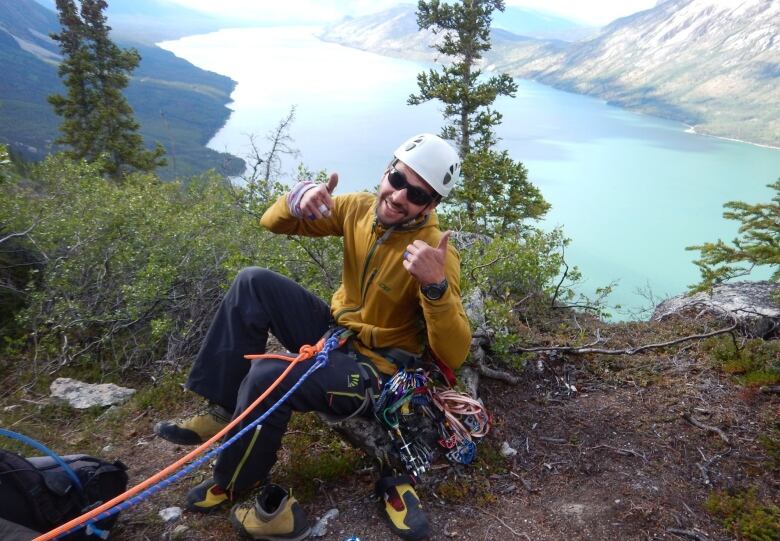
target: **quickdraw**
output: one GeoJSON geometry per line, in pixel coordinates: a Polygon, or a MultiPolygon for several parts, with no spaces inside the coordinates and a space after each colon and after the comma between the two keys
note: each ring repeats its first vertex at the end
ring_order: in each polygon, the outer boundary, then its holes
{"type": "Polygon", "coordinates": [[[426,369],[401,369],[386,382],[374,404],[375,415],[381,424],[385,427],[399,454],[402,463],[409,474],[419,476],[429,468],[439,452],[451,462],[459,464],[470,464],[476,456],[476,441],[488,433],[491,419],[482,401],[448,388],[439,387],[426,369]],[[430,419],[438,433],[428,439],[417,424],[421,417],[430,419]],[[436,441],[440,449],[434,451],[426,441],[436,441]]]}

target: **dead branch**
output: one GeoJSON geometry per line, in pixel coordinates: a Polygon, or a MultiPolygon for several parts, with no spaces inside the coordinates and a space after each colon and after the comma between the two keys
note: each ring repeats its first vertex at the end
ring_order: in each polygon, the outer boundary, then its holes
{"type": "Polygon", "coordinates": [[[266,154],[265,163],[264,180],[270,179],[272,175],[278,176],[278,171],[280,159],[280,155],[287,155],[298,156],[298,151],[291,146],[292,139],[289,133],[289,129],[295,117],[296,106],[292,106],[289,111],[286,117],[281,120],[273,131],[268,134],[267,138],[271,143],[271,150],[266,154]]]}
{"type": "Polygon", "coordinates": [[[531,493],[536,493],[540,492],[540,489],[534,487],[524,478],[518,474],[512,471],[508,472],[513,476],[520,480],[526,490],[531,493]]]}
{"type": "Polygon", "coordinates": [[[780,394],[780,385],[775,385],[773,386],[761,386],[759,389],[760,392],[768,394],[780,394]]]}
{"type": "Polygon", "coordinates": [[[710,478],[710,474],[709,470],[712,465],[732,452],[733,448],[730,448],[723,453],[717,454],[708,460],[701,448],[697,448],[704,462],[695,464],[700,470],[705,485],[711,486],[712,482],[710,478]]]}
{"type": "Polygon", "coordinates": [[[556,287],[550,303],[550,306],[554,307],[561,287],[567,276],[569,271],[569,267],[565,259],[565,243],[561,243],[561,250],[562,262],[565,268],[564,272],[561,278],[556,287]]]}
{"type": "Polygon", "coordinates": [[[4,237],[0,238],[0,244],[1,244],[13,238],[26,236],[28,234],[37,226],[40,221],[40,218],[38,218],[26,230],[19,232],[10,233],[4,237]]]}
{"type": "Polygon", "coordinates": [[[530,541],[530,538],[524,533],[519,533],[509,526],[506,522],[496,515],[482,508],[478,507],[477,509],[489,516],[495,519],[499,522],[511,532],[514,536],[519,537],[523,536],[530,541]]]}
{"type": "Polygon", "coordinates": [[[504,259],[508,259],[508,256],[500,256],[487,263],[480,265],[478,265],[469,270],[469,274],[474,282],[478,281],[477,280],[476,275],[475,277],[474,272],[480,269],[488,267],[504,259]]]}
{"type": "Polygon", "coordinates": [[[717,427],[707,425],[698,420],[688,413],[685,413],[681,416],[692,425],[709,432],[713,432],[717,434],[727,445],[731,445],[729,439],[723,430],[717,427]]]}
{"type": "Polygon", "coordinates": [[[516,385],[520,382],[520,378],[508,372],[488,367],[485,363],[481,361],[475,362],[478,373],[487,378],[503,381],[512,385],[516,385]]]}
{"type": "MultiPolygon", "coordinates": [[[[729,333],[733,331],[737,328],[738,322],[733,317],[733,324],[726,328],[722,328],[711,332],[692,335],[669,341],[644,345],[634,348],[616,349],[594,348],[587,345],[582,347],[568,346],[543,346],[527,348],[519,347],[512,348],[514,352],[529,352],[556,351],[575,355],[590,354],[619,355],[634,355],[649,350],[663,348],[693,340],[700,340],[723,334],[729,333]]],[[[598,343],[598,341],[590,343],[598,343]]]]}
{"type": "Polygon", "coordinates": [[[485,350],[480,342],[479,338],[475,335],[472,339],[471,356],[471,363],[478,374],[484,377],[506,382],[512,385],[517,385],[521,379],[508,372],[488,367],[485,361],[487,357],[485,350]]]}
{"type": "Polygon", "coordinates": [[[618,448],[603,444],[588,448],[588,450],[593,450],[597,449],[604,448],[611,450],[621,455],[626,456],[634,456],[642,459],[646,462],[648,460],[646,455],[637,451],[630,449],[618,448]]]}
{"type": "Polygon", "coordinates": [[[335,289],[336,283],[329,273],[327,266],[321,257],[318,256],[314,251],[310,249],[302,239],[296,236],[289,236],[288,238],[302,248],[315,265],[321,272],[323,277],[324,278],[329,289],[335,289]]]}
{"type": "Polygon", "coordinates": [[[473,398],[478,398],[479,395],[478,390],[479,390],[480,376],[478,372],[474,370],[469,366],[463,366],[458,376],[458,379],[460,383],[473,398]]]}
{"type": "Polygon", "coordinates": [[[707,536],[699,533],[693,530],[686,530],[674,528],[667,528],[667,532],[681,537],[685,537],[697,541],[711,541],[711,539],[707,536]]]}

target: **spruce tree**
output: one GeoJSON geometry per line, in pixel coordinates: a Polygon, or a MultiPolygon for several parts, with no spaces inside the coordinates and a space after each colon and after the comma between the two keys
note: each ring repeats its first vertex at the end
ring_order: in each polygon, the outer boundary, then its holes
{"type": "Polygon", "coordinates": [[[715,242],[707,242],[701,245],[687,247],[687,250],[700,250],[700,259],[694,261],[701,271],[701,282],[692,287],[696,290],[704,290],[722,282],[749,275],[754,268],[762,266],[772,271],[771,281],[780,282],[780,178],[777,181],[769,185],[775,192],[770,203],[749,204],[741,201],[729,201],[723,206],[727,209],[723,214],[724,218],[740,222],[737,236],[730,245],[719,239],[715,242]]]}
{"type": "Polygon", "coordinates": [[[443,38],[433,47],[450,62],[439,68],[418,74],[419,93],[409,97],[408,104],[415,105],[436,99],[444,103],[443,115],[446,123],[441,132],[442,137],[455,141],[462,160],[462,181],[447,201],[452,213],[450,219],[458,221],[461,228],[497,234],[521,229],[523,219],[542,217],[549,207],[538,190],[527,180],[527,171],[522,163],[514,161],[506,151],[494,150],[498,140],[495,129],[501,122],[503,115],[491,107],[498,96],[514,96],[518,86],[508,74],[500,74],[485,78],[479,66],[484,52],[490,50],[490,27],[494,10],[504,11],[503,0],[463,0],[453,3],[420,0],[418,4],[417,21],[420,29],[428,29],[443,38]]]}
{"type": "Polygon", "coordinates": [[[129,83],[130,75],[140,62],[140,57],[136,49],[122,49],[111,41],[104,11],[107,6],[106,0],[82,0],[78,3],[74,0],[56,0],[62,32],[50,36],[59,43],[64,58],[59,67],[59,73],[67,89],[67,95],[53,95],[48,98],[56,113],[64,119],[60,127],[62,134],[55,142],[69,146],[67,153],[71,158],[101,163],[105,172],[116,179],[130,170],[151,171],[165,163],[163,149],[158,143],[153,151],[145,149],[133,111],[122,93],[129,83]]]}

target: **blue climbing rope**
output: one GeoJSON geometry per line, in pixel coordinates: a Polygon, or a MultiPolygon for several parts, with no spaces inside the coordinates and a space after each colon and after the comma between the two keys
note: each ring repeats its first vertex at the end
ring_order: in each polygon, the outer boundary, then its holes
{"type": "Polygon", "coordinates": [[[213,458],[262,422],[292,395],[305,380],[315,371],[328,364],[330,350],[338,348],[340,332],[335,332],[326,340],[322,350],[315,357],[315,361],[312,365],[284,395],[261,416],[246,426],[233,436],[218,446],[165,479],[134,496],[99,514],[83,524],[77,526],[55,537],[56,540],[85,527],[95,530],[95,523],[110,517],[143,501],[158,492],[166,488],[213,458]]]}

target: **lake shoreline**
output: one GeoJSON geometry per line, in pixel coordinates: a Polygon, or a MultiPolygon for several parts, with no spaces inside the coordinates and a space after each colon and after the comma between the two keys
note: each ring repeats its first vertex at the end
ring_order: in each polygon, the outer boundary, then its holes
{"type": "Polygon", "coordinates": [[[780,146],[771,145],[763,143],[759,143],[747,140],[740,139],[732,137],[717,135],[698,131],[694,126],[684,123],[682,124],[686,126],[685,132],[700,136],[716,138],[717,139],[740,143],[773,150],[780,150],[780,146]]]}

